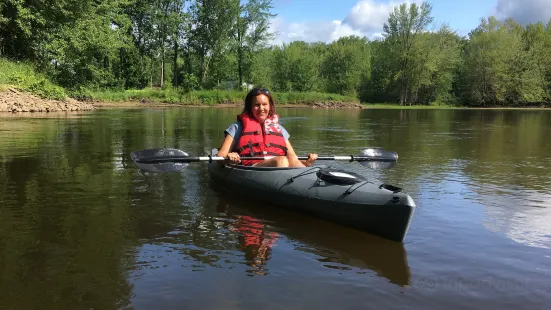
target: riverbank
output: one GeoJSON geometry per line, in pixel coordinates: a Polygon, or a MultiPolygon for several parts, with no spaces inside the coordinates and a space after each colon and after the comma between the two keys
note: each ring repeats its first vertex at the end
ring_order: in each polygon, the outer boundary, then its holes
{"type": "MultiPolygon", "coordinates": [[[[139,90],[133,89],[121,91],[114,91],[110,90],[106,91],[93,92],[89,94],[90,99],[98,105],[103,107],[122,106],[151,105],[160,106],[221,107],[242,107],[243,99],[247,96],[247,91],[229,90],[195,90],[187,92],[174,89],[154,89],[149,88],[139,90]]],[[[358,98],[351,96],[346,96],[337,94],[314,92],[271,92],[274,98],[278,107],[303,107],[326,108],[361,108],[362,106],[358,98]]]]}
{"type": "Polygon", "coordinates": [[[81,102],[70,98],[63,100],[44,99],[34,95],[9,87],[5,86],[0,89],[0,112],[9,112],[13,113],[22,112],[39,112],[84,111],[96,110],[95,106],[88,103],[81,102]]]}
{"type": "MultiPolygon", "coordinates": [[[[15,87],[3,86],[0,89],[0,112],[8,112],[12,113],[23,112],[48,112],[71,111],[89,111],[102,108],[155,108],[178,107],[192,107],[241,108],[243,104],[242,100],[230,100],[219,102],[215,104],[207,103],[202,103],[197,101],[177,102],[171,103],[146,99],[135,99],[115,101],[105,101],[93,100],[84,102],[69,98],[65,100],[58,100],[44,99],[32,94],[18,90],[15,87]]],[[[309,101],[305,100],[294,103],[288,101],[276,104],[281,108],[351,108],[360,109],[365,107],[358,102],[348,102],[336,100],[309,101]]]]}
{"type": "MultiPolygon", "coordinates": [[[[243,102],[227,102],[214,105],[208,104],[186,103],[169,103],[157,102],[146,100],[136,100],[132,101],[122,101],[118,102],[106,101],[95,101],[90,103],[97,108],[161,108],[170,107],[195,107],[218,108],[243,108],[243,102]]],[[[367,107],[357,102],[324,101],[321,102],[286,103],[276,103],[278,108],[324,108],[328,109],[333,108],[352,108],[361,109],[367,107]]]]}
{"type": "MultiPolygon", "coordinates": [[[[58,112],[81,111],[90,111],[98,109],[121,108],[162,108],[185,107],[232,108],[241,108],[243,104],[243,99],[237,96],[213,103],[212,98],[224,98],[224,96],[212,97],[208,101],[193,100],[182,102],[166,102],[160,98],[156,100],[132,97],[127,98],[121,97],[116,100],[104,100],[92,99],[84,102],[69,98],[62,100],[45,99],[6,85],[0,85],[0,112],[16,113],[21,112],[58,112]]],[[[340,100],[332,100],[329,94],[317,94],[318,100],[313,99],[317,96],[299,94],[292,97],[282,95],[284,100],[277,102],[277,108],[305,108],[338,109],[528,109],[532,110],[541,109],[551,109],[547,107],[461,107],[446,105],[425,105],[403,106],[396,104],[378,104],[362,103],[351,100],[346,101],[340,100]]],[[[205,98],[194,93],[195,98],[205,98]]]]}

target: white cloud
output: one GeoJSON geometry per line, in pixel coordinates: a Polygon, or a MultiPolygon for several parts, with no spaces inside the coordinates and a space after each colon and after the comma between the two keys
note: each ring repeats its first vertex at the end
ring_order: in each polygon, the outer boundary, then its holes
{"type": "Polygon", "coordinates": [[[359,0],[351,9],[348,15],[342,20],[312,22],[306,23],[288,23],[281,17],[274,18],[271,23],[271,31],[278,33],[272,44],[278,45],[297,40],[301,40],[307,42],[316,42],[320,41],[328,43],[342,37],[352,35],[365,36],[371,39],[381,37],[383,26],[394,7],[402,3],[421,2],[421,0],[390,1],[387,3],[377,3],[373,0],[359,0]]]}
{"type": "Polygon", "coordinates": [[[339,20],[323,22],[325,21],[306,23],[286,23],[284,19],[279,16],[271,21],[271,32],[278,32],[272,44],[278,45],[295,41],[316,42],[320,41],[328,43],[341,37],[353,35],[363,36],[362,32],[353,28],[339,20]]]}
{"type": "Polygon", "coordinates": [[[498,0],[495,9],[495,14],[497,18],[504,19],[510,17],[514,18],[518,22],[522,24],[534,23],[540,21],[547,23],[551,17],[551,0],[498,0]]]}
{"type": "Polygon", "coordinates": [[[345,19],[344,22],[348,24],[352,27],[368,33],[381,32],[383,25],[392,11],[395,4],[393,2],[387,3],[376,3],[372,0],[361,0],[352,8],[349,14],[345,19]]]}

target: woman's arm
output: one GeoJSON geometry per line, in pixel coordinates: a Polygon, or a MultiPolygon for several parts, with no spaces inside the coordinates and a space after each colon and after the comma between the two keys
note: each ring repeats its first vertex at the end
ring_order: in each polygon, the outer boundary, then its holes
{"type": "Polygon", "coordinates": [[[308,167],[313,165],[317,158],[317,154],[313,153],[308,154],[309,159],[305,160],[299,160],[289,140],[286,140],[287,154],[287,158],[289,163],[289,167],[308,167]]]}
{"type": "Polygon", "coordinates": [[[233,149],[234,141],[233,137],[231,135],[227,134],[222,144],[222,145],[218,151],[217,156],[221,157],[225,157],[228,156],[229,160],[223,161],[218,162],[222,164],[230,163],[235,164],[239,164],[241,161],[239,156],[240,155],[235,152],[231,152],[229,151],[233,149]]]}

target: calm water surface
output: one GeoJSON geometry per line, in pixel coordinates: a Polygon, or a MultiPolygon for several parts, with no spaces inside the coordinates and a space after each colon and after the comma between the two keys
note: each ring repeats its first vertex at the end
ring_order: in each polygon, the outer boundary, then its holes
{"type": "Polygon", "coordinates": [[[149,174],[140,172],[130,160],[130,152],[152,147],[176,147],[194,155],[203,155],[221,144],[223,130],[233,121],[239,109],[182,109],[104,110],[76,114],[33,114],[33,118],[0,114],[0,309],[117,309],[124,308],[147,309],[475,309],[548,309],[551,293],[551,111],[453,110],[342,110],[282,109],[278,111],[298,154],[342,155],[355,154],[367,146],[381,146],[399,153],[398,166],[389,170],[371,170],[356,163],[330,162],[334,166],[351,169],[374,180],[404,187],[418,205],[407,239],[401,244],[225,194],[210,183],[205,163],[193,163],[179,173],[149,174]]]}

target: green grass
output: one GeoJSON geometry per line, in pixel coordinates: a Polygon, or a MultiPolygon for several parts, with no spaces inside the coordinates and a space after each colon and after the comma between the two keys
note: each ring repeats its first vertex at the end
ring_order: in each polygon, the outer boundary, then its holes
{"type": "Polygon", "coordinates": [[[364,107],[368,108],[379,109],[454,109],[463,108],[461,107],[457,107],[457,106],[441,104],[442,105],[410,105],[412,106],[407,105],[403,106],[399,104],[387,103],[363,103],[364,107]]]}
{"type": "Polygon", "coordinates": [[[14,83],[14,77],[23,76],[34,75],[34,69],[30,65],[9,61],[3,58],[0,58],[0,84],[5,84],[9,85],[14,83]]]}
{"type": "Polygon", "coordinates": [[[37,72],[32,65],[18,62],[10,61],[0,57],[0,84],[4,84],[3,88],[11,87],[34,94],[44,99],[48,99],[65,100],[67,97],[65,90],[61,87],[54,84],[47,78],[43,75],[37,72]]]}
{"type": "MultiPolygon", "coordinates": [[[[91,95],[94,100],[110,102],[137,101],[148,101],[160,103],[164,103],[190,105],[205,105],[210,106],[228,103],[242,103],[246,95],[246,91],[208,90],[192,91],[187,93],[173,89],[160,90],[156,89],[144,89],[142,90],[106,91],[93,92],[91,95]]],[[[357,102],[359,101],[354,97],[314,92],[294,93],[296,92],[274,92],[273,95],[278,103],[285,104],[297,104],[326,101],[357,102]]]]}

